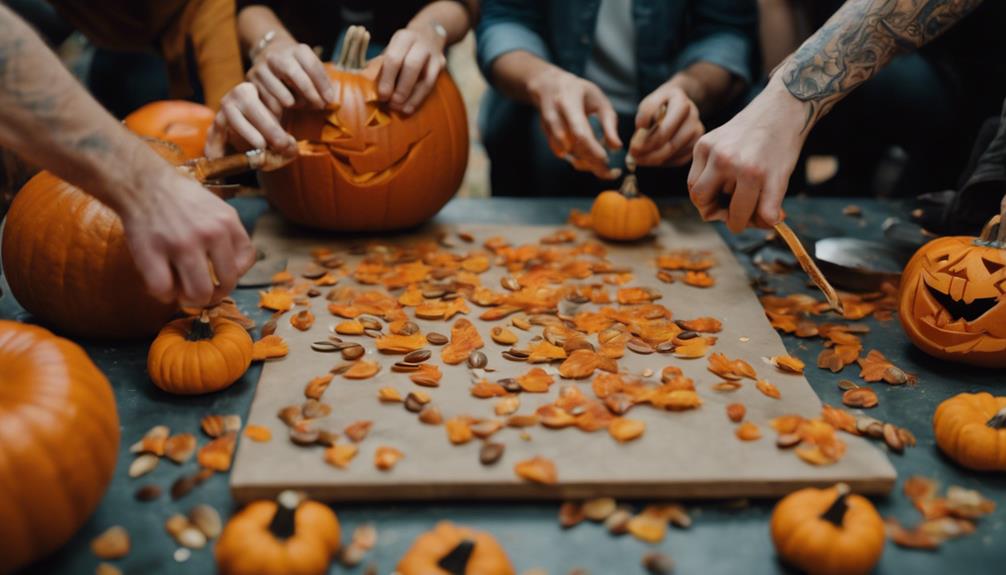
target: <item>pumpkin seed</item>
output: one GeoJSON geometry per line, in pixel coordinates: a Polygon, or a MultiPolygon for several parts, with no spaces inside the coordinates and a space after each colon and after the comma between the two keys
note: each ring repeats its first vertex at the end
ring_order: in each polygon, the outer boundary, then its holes
{"type": "Polygon", "coordinates": [[[435,345],[439,346],[448,343],[449,339],[445,335],[435,332],[431,332],[426,335],[427,340],[431,345],[435,345]]]}
{"type": "Polygon", "coordinates": [[[483,369],[487,364],[487,358],[485,354],[479,350],[473,350],[469,355],[467,361],[468,367],[474,369],[483,369]]]}
{"type": "Polygon", "coordinates": [[[413,335],[419,332],[420,328],[416,323],[411,321],[406,321],[399,329],[398,333],[401,335],[407,335],[405,336],[413,335]]]}
{"type": "Polygon", "coordinates": [[[676,347],[672,341],[667,341],[661,343],[654,347],[655,351],[659,353],[670,353],[674,351],[676,347]]]}
{"type": "Polygon", "coordinates": [[[290,405],[282,408],[277,415],[287,426],[292,427],[298,424],[303,418],[301,405],[290,405]]]}
{"type": "Polygon", "coordinates": [[[632,338],[627,342],[626,347],[630,350],[638,354],[650,354],[654,352],[654,349],[649,344],[638,338],[632,338]]]}
{"type": "Polygon", "coordinates": [[[191,524],[187,517],[178,513],[175,513],[165,520],[164,526],[165,530],[171,537],[176,539],[185,529],[191,526],[191,524]]]}
{"type": "Polygon", "coordinates": [[[135,458],[130,465],[128,472],[129,477],[134,478],[142,476],[152,471],[158,465],[160,458],[156,455],[148,453],[144,453],[135,458]]]}
{"type": "Polygon", "coordinates": [[[502,378],[504,379],[499,379],[496,383],[500,384],[505,390],[511,393],[518,393],[522,389],[519,384],[515,378],[502,378]]]}
{"type": "Polygon", "coordinates": [[[674,563],[668,555],[656,551],[652,551],[645,554],[642,559],[642,565],[650,575],[670,575],[674,567],[674,563]]]}
{"type": "Polygon", "coordinates": [[[128,533],[124,527],[116,525],[109,528],[92,540],[90,546],[94,555],[100,559],[118,559],[127,555],[130,549],[130,538],[128,533]]]}
{"type": "Polygon", "coordinates": [[[406,410],[413,413],[417,413],[421,412],[423,408],[423,404],[417,396],[413,393],[409,393],[406,397],[404,401],[404,406],[406,410]]]}
{"type": "Polygon", "coordinates": [[[321,291],[315,288],[311,288],[306,292],[308,296],[308,297],[313,298],[319,297],[321,295],[321,291]]]}
{"type": "Polygon", "coordinates": [[[632,517],[632,512],[628,509],[623,507],[619,507],[604,521],[604,525],[608,532],[614,535],[623,535],[628,532],[628,524],[632,517]]]}
{"type": "Polygon", "coordinates": [[[441,413],[435,406],[431,405],[422,406],[418,419],[423,423],[431,425],[439,425],[443,420],[441,413]]]}
{"type": "Polygon", "coordinates": [[[500,354],[503,358],[511,361],[521,362],[525,362],[529,355],[515,354],[510,351],[504,351],[500,354]]]}
{"type": "Polygon", "coordinates": [[[693,339],[699,336],[698,332],[688,330],[678,334],[677,339],[686,341],[692,339],[693,339]]]}
{"type": "Polygon", "coordinates": [[[510,291],[520,291],[520,285],[518,280],[512,276],[508,275],[504,275],[500,280],[501,287],[510,291]]]}
{"type": "Polygon", "coordinates": [[[301,446],[311,446],[316,444],[320,436],[319,430],[309,428],[305,429],[297,427],[289,429],[289,439],[295,444],[301,446]]]}
{"type": "Polygon", "coordinates": [[[776,446],[781,449],[787,449],[792,448],[798,445],[803,441],[800,435],[796,433],[786,433],[778,436],[776,442],[776,446]]]}
{"type": "Polygon", "coordinates": [[[316,341],[311,344],[311,350],[322,353],[328,353],[332,352],[339,351],[340,347],[334,342],[328,341],[316,341]]]}
{"type": "Polygon", "coordinates": [[[888,422],[883,425],[883,438],[888,447],[893,451],[900,454],[904,449],[904,443],[901,438],[896,427],[888,422]]]}
{"type": "Polygon", "coordinates": [[[264,323],[260,333],[263,337],[274,334],[277,328],[277,318],[273,317],[264,323]]]}
{"type": "Polygon", "coordinates": [[[585,518],[582,508],[582,505],[578,502],[573,502],[569,501],[563,503],[559,509],[559,522],[561,528],[568,529],[582,522],[585,518]]]}
{"type": "Polygon", "coordinates": [[[439,299],[447,293],[445,289],[441,288],[427,288],[422,291],[422,296],[427,299],[439,299]]]}
{"type": "Polygon", "coordinates": [[[134,497],[137,500],[143,502],[149,502],[154,501],[160,498],[162,491],[158,485],[152,484],[149,484],[142,486],[135,492],[134,497]]]}
{"type": "Polygon", "coordinates": [[[847,379],[843,379],[838,382],[838,388],[843,391],[847,391],[860,388],[859,385],[847,379]]]}
{"type": "Polygon", "coordinates": [[[439,380],[435,377],[430,375],[422,374],[417,374],[410,377],[411,381],[416,384],[425,387],[439,387],[439,380]]]}
{"type": "Polygon", "coordinates": [[[345,347],[341,351],[342,358],[347,361],[353,361],[361,358],[365,354],[365,350],[363,346],[357,344],[345,347]]]}
{"type": "Polygon", "coordinates": [[[458,238],[467,243],[471,243],[474,242],[474,238],[471,233],[459,231],[457,234],[458,238]]]}
{"type": "Polygon", "coordinates": [[[482,465],[492,465],[498,462],[501,458],[505,450],[504,444],[492,442],[485,442],[480,449],[479,456],[479,460],[482,465]]]}
{"type": "Polygon", "coordinates": [[[905,447],[914,447],[917,443],[916,438],[912,432],[905,428],[898,428],[897,433],[902,442],[905,447]]]}
{"type": "Polygon", "coordinates": [[[375,339],[383,336],[383,332],[379,330],[371,329],[364,329],[364,335],[375,339]]]}
{"type": "Polygon", "coordinates": [[[324,268],[318,265],[313,263],[309,263],[305,269],[301,274],[304,279],[308,279],[313,280],[318,279],[324,276],[326,272],[324,268]]]}
{"type": "Polygon", "coordinates": [[[220,515],[214,507],[206,504],[199,504],[192,508],[189,513],[189,521],[204,534],[209,539],[213,539],[219,536],[222,530],[222,521],[220,515]]]}
{"type": "Polygon", "coordinates": [[[330,414],[332,410],[331,406],[327,404],[314,399],[307,399],[302,405],[302,414],[305,419],[315,419],[324,417],[330,414]]]}
{"type": "Polygon", "coordinates": [[[403,362],[417,364],[427,361],[431,357],[432,353],[429,349],[421,349],[410,352],[403,357],[403,362]]]}
{"type": "Polygon", "coordinates": [[[405,373],[414,372],[419,370],[420,366],[419,364],[406,362],[402,361],[403,362],[397,362],[391,366],[392,371],[401,373],[405,373]]]}
{"type": "Polygon", "coordinates": [[[585,517],[590,520],[596,522],[602,522],[615,512],[617,507],[616,501],[612,498],[608,497],[601,497],[588,500],[584,502],[582,506],[585,517]]]}
{"type": "Polygon", "coordinates": [[[338,433],[323,428],[318,430],[318,437],[317,444],[327,447],[332,447],[336,442],[339,436],[338,433]]]}
{"type": "Polygon", "coordinates": [[[194,526],[190,525],[180,532],[175,539],[178,544],[186,548],[193,549],[200,549],[206,546],[207,542],[207,538],[204,533],[194,526]]]}
{"type": "Polygon", "coordinates": [[[356,319],[366,329],[368,329],[380,331],[383,327],[380,321],[372,317],[366,316],[361,316],[356,319]]]}
{"type": "Polygon", "coordinates": [[[880,439],[884,437],[884,426],[885,425],[878,421],[871,424],[867,427],[866,432],[867,436],[876,439],[880,439]]]}
{"type": "Polygon", "coordinates": [[[882,377],[884,382],[890,385],[903,385],[909,382],[909,376],[901,369],[895,366],[891,365],[884,372],[882,377]]]}

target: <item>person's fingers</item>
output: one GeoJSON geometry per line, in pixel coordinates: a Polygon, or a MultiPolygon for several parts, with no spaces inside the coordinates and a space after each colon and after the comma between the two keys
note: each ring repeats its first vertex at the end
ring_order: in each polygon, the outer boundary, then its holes
{"type": "Polygon", "coordinates": [[[693,107],[690,103],[685,101],[681,98],[672,98],[667,101],[667,111],[663,118],[652,130],[647,129],[639,133],[642,137],[635,137],[630,144],[630,151],[637,160],[655,150],[672,139],[689,118],[693,107]]]}
{"type": "Polygon", "coordinates": [[[413,89],[412,94],[402,107],[404,114],[411,114],[416,111],[432,91],[443,67],[442,62],[443,56],[437,55],[430,58],[427,63],[422,76],[413,89]]]}
{"type": "Polygon", "coordinates": [[[695,145],[705,132],[698,130],[692,135],[691,139],[678,150],[673,155],[668,162],[670,166],[678,167],[683,166],[692,160],[695,145]]]}
{"type": "Polygon", "coordinates": [[[278,101],[283,108],[288,108],[293,107],[296,103],[296,98],[290,90],[274,73],[267,65],[261,65],[253,68],[249,75],[249,79],[255,86],[260,94],[269,96],[278,101]]]}
{"type": "Polygon", "coordinates": [[[704,219],[708,221],[717,210],[722,211],[718,198],[728,178],[709,161],[699,177],[690,188],[689,193],[693,204],[698,208],[704,219]]]}
{"type": "Polygon", "coordinates": [[[405,58],[396,83],[395,91],[391,99],[391,106],[401,109],[412,93],[413,89],[431,57],[430,53],[423,49],[417,45],[413,45],[412,49],[408,53],[405,58]]]}
{"type": "Polygon", "coordinates": [[[209,260],[212,264],[213,271],[217,280],[217,285],[213,285],[212,301],[209,303],[215,303],[233,290],[237,283],[239,271],[233,244],[228,233],[209,243],[209,260]]]}
{"type": "Polygon", "coordinates": [[[144,240],[131,242],[129,248],[148,292],[156,299],[164,303],[169,303],[174,301],[176,297],[176,288],[173,275],[168,260],[163,252],[154,248],[149,242],[144,240]]]}
{"type": "Polygon", "coordinates": [[[540,111],[541,121],[542,125],[545,130],[553,150],[558,157],[562,157],[568,153],[569,149],[569,139],[563,122],[557,109],[554,105],[554,101],[550,100],[542,103],[540,111]]]}
{"type": "Polygon", "coordinates": [[[787,183],[786,178],[782,177],[769,175],[765,179],[761,193],[758,201],[756,222],[761,227],[772,227],[783,219],[781,206],[786,193],[787,183]]]}
{"type": "Polygon", "coordinates": [[[634,157],[639,165],[650,166],[662,166],[670,164],[676,159],[680,161],[678,154],[684,151],[686,160],[691,156],[691,148],[702,134],[701,124],[691,118],[685,125],[680,127],[669,140],[652,150],[634,157]]]}
{"type": "Polygon", "coordinates": [[[595,166],[602,165],[607,166],[607,155],[604,149],[594,136],[591,126],[584,112],[582,100],[571,100],[567,98],[559,101],[559,111],[571,136],[573,153],[581,160],[595,166]]]}
{"type": "Polygon", "coordinates": [[[605,138],[605,142],[610,149],[617,149],[622,147],[622,143],[618,133],[618,116],[610,102],[599,89],[594,90],[589,90],[586,95],[587,112],[597,114],[605,138]]]}
{"type": "Polygon", "coordinates": [[[236,214],[228,228],[231,237],[237,269],[238,276],[242,275],[250,269],[254,264],[256,260],[256,252],[245,229],[236,214]]]}
{"type": "Polygon", "coordinates": [[[327,104],[335,102],[336,98],[335,90],[322,62],[310,47],[306,44],[299,44],[293,51],[294,58],[297,60],[309,78],[316,90],[323,100],[323,104],[327,104]]]}
{"type": "Polygon", "coordinates": [[[205,254],[198,249],[187,248],[178,250],[174,257],[173,265],[180,282],[181,290],[180,302],[184,305],[189,305],[197,307],[204,307],[209,303],[214,291],[210,275],[209,262],[205,254]]]}
{"type": "Polygon", "coordinates": [[[686,184],[690,194],[693,187],[703,172],[706,164],[711,146],[710,141],[707,137],[700,137],[693,148],[693,160],[686,179],[686,184]]]}
{"type": "Polygon", "coordinates": [[[395,91],[396,82],[404,61],[405,57],[415,40],[412,35],[399,32],[394,35],[385,50],[382,59],[382,65],[377,84],[378,90],[378,98],[382,101],[388,101],[395,91]]]}
{"type": "Polygon", "coordinates": [[[325,107],[325,103],[307,74],[298,61],[292,58],[285,58],[277,61],[273,69],[277,76],[285,82],[288,86],[293,88],[307,103],[316,108],[321,108],[325,107]]]}
{"type": "Polygon", "coordinates": [[[244,117],[242,112],[237,105],[230,103],[226,103],[221,106],[221,111],[224,115],[229,129],[252,148],[265,148],[267,144],[266,140],[262,134],[244,117]]]}
{"type": "Polygon", "coordinates": [[[739,171],[736,183],[729,206],[726,223],[729,230],[734,233],[738,233],[742,231],[748,226],[757,207],[764,177],[764,173],[755,168],[744,168],[739,171]]]}
{"type": "Polygon", "coordinates": [[[212,159],[222,157],[226,152],[228,129],[225,117],[222,111],[218,111],[215,116],[214,121],[207,133],[207,136],[203,152],[206,157],[212,159]]]}
{"type": "Polygon", "coordinates": [[[265,139],[268,147],[275,151],[287,154],[292,153],[296,146],[296,140],[289,134],[285,132],[274,115],[268,110],[262,102],[257,100],[245,102],[242,108],[242,114],[249,122],[265,139]]]}

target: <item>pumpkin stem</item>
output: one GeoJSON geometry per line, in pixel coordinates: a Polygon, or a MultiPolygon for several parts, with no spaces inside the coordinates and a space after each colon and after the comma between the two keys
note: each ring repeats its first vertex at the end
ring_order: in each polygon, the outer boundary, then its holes
{"type": "Polygon", "coordinates": [[[847,500],[850,490],[848,486],[844,483],[840,483],[835,486],[837,493],[837,497],[831,505],[821,516],[821,518],[832,523],[837,527],[841,528],[846,513],[848,509],[847,500]]]}
{"type": "Polygon", "coordinates": [[[987,426],[994,429],[1006,429],[1006,406],[1000,410],[986,422],[987,426]]]}
{"type": "Polygon", "coordinates": [[[1006,226],[1003,222],[1006,218],[1006,213],[994,216],[985,224],[980,235],[975,243],[984,246],[1006,249],[1006,226]]]}
{"type": "Polygon", "coordinates": [[[451,575],[465,575],[469,560],[474,551],[475,545],[474,541],[467,539],[462,539],[458,545],[442,558],[440,560],[437,565],[442,569],[451,575]]]}
{"type": "Polygon", "coordinates": [[[189,332],[186,339],[189,341],[199,341],[213,338],[213,333],[208,310],[203,310],[198,318],[191,323],[189,332]]]}
{"type": "Polygon", "coordinates": [[[622,195],[629,198],[635,197],[639,195],[638,184],[636,176],[634,174],[630,174],[625,177],[619,190],[622,195]]]}
{"type": "Polygon", "coordinates": [[[277,500],[277,509],[275,514],[268,527],[270,532],[278,539],[286,539],[293,536],[295,532],[295,512],[306,497],[302,492],[290,490],[285,490],[278,495],[277,500]]]}
{"type": "Polygon", "coordinates": [[[366,55],[370,39],[370,33],[362,26],[351,26],[346,32],[343,43],[337,63],[338,67],[350,70],[359,70],[364,68],[366,64],[366,55]]]}

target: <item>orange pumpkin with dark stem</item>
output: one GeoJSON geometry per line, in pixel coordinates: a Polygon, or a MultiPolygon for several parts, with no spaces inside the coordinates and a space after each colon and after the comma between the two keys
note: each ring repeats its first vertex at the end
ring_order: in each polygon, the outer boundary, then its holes
{"type": "Polygon", "coordinates": [[[164,100],[147,104],[130,113],[124,120],[125,127],[140,135],[171,142],[179,146],[186,159],[203,157],[207,134],[214,120],[215,114],[210,108],[201,104],[182,100],[164,100]]]}
{"type": "Polygon", "coordinates": [[[870,572],[881,557],[885,542],[885,524],[872,504],[861,496],[850,494],[847,485],[841,484],[825,489],[805,488],[788,495],[776,505],[771,518],[771,536],[777,552],[785,562],[811,575],[864,575],[870,572]]]}
{"type": "Polygon", "coordinates": [[[1000,226],[1000,216],[995,216],[978,237],[945,237],[931,241],[918,250],[906,266],[901,279],[899,317],[906,334],[915,345],[930,355],[950,361],[999,368],[1006,367],[1006,241],[1006,226],[1000,226]]]}
{"type": "Polygon", "coordinates": [[[155,385],[166,392],[185,395],[209,393],[229,387],[247,371],[252,359],[252,340],[245,329],[233,321],[219,317],[210,318],[204,311],[202,316],[174,320],[164,327],[149,347],[147,368],[150,376],[155,385]]]}
{"type": "Polygon", "coordinates": [[[988,393],[983,392],[976,394],[962,393],[943,401],[936,409],[933,419],[934,434],[937,444],[946,455],[961,465],[970,469],[985,471],[1006,471],[1006,397],[995,397],[988,393]]]}
{"type": "Polygon", "coordinates": [[[637,240],[647,235],[660,221],[660,213],[655,203],[649,198],[639,193],[636,177],[631,174],[626,176],[619,191],[609,190],[599,194],[592,205],[591,218],[593,229],[601,237],[612,240],[625,241],[637,240]]]}
{"type": "Polygon", "coordinates": [[[216,545],[216,561],[220,575],[322,575],[328,572],[331,560],[340,547],[340,525],[334,512],[327,506],[317,502],[305,500],[302,494],[292,491],[284,491],[278,496],[277,501],[265,500],[250,503],[227,523],[216,545]]]}
{"type": "Polygon", "coordinates": [[[3,483],[0,497],[0,574],[13,571],[59,548],[78,530],[98,505],[113,476],[119,444],[119,424],[113,392],[107,380],[78,345],[35,326],[0,320],[0,477],[3,483]]]}
{"type": "Polygon", "coordinates": [[[397,572],[401,575],[513,575],[515,571],[506,553],[496,540],[490,534],[475,531],[444,521],[437,524],[433,530],[419,536],[397,565],[397,572]]]}
{"type": "Polygon", "coordinates": [[[375,78],[380,68],[380,58],[364,62],[369,35],[359,27],[347,32],[339,64],[326,66],[337,95],[337,103],[324,110],[291,109],[284,112],[283,127],[300,142],[300,156],[282,169],[260,173],[261,181],[271,204],[289,220],[310,227],[343,231],[373,231],[406,228],[422,223],[436,214],[458,189],[466,168],[468,152],[468,127],[464,104],[456,87],[446,72],[441,74],[425,102],[412,114],[407,116],[390,110],[386,104],[378,102],[375,78]]]}
{"type": "MultiPolygon", "coordinates": [[[[4,273],[16,300],[41,321],[67,334],[88,337],[117,338],[142,337],[154,334],[177,310],[177,305],[161,303],[149,295],[127,245],[121,220],[114,211],[83,191],[48,172],[41,172],[29,181],[14,198],[3,231],[2,257],[4,273]]],[[[178,164],[181,160],[181,151],[173,144],[148,140],[151,146],[168,160],[178,164]]]]}

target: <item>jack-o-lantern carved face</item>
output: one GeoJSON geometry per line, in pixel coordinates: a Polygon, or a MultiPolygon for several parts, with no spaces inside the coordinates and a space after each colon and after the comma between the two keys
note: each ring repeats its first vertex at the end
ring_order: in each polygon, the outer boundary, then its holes
{"type": "Polygon", "coordinates": [[[989,225],[981,238],[967,237],[946,237],[929,242],[916,253],[905,268],[900,295],[900,318],[907,334],[916,345],[931,355],[955,361],[993,367],[1006,367],[1006,250],[1005,246],[991,239],[995,225],[989,225]]]}
{"type": "Polygon", "coordinates": [[[455,193],[463,177],[468,155],[468,129],[464,106],[457,89],[446,73],[442,74],[424,103],[411,115],[399,114],[378,100],[375,79],[382,65],[379,58],[366,63],[359,57],[354,63],[352,54],[365,54],[366,37],[348,31],[339,65],[328,65],[327,70],[336,93],[336,102],[324,110],[292,109],[284,113],[283,126],[299,141],[300,157],[285,168],[261,174],[263,185],[272,204],[290,220],[309,226],[339,231],[386,230],[413,226],[433,216],[455,193]]]}

